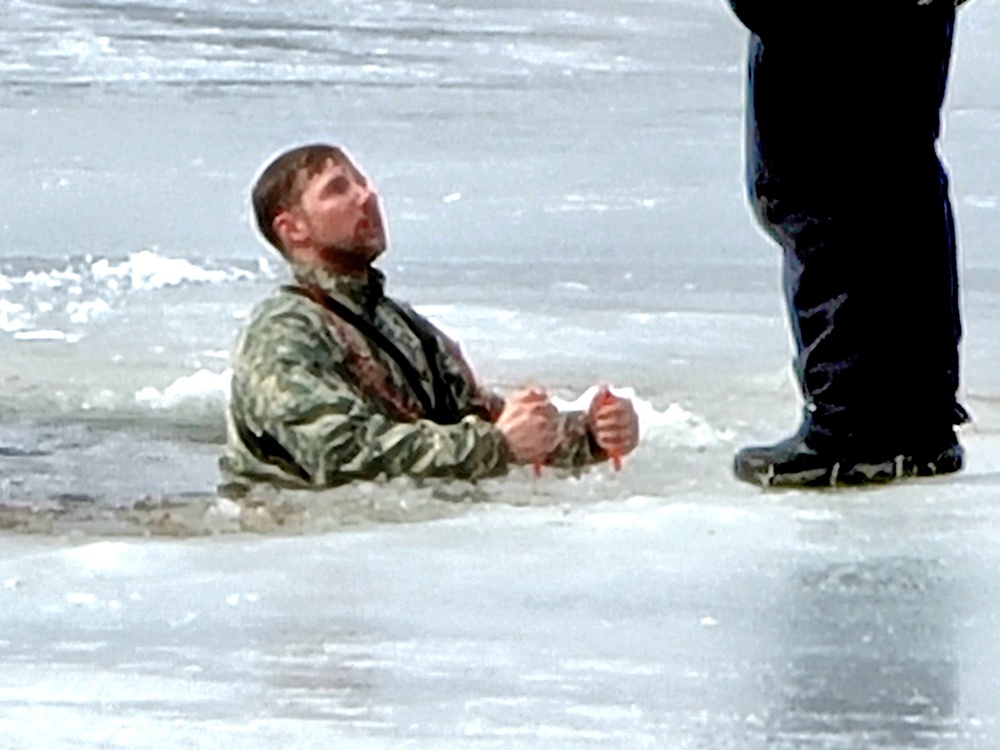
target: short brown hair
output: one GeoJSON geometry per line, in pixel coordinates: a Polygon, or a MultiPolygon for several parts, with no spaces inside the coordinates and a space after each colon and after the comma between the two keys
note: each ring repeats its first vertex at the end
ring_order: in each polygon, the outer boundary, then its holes
{"type": "Polygon", "coordinates": [[[282,212],[295,206],[301,199],[306,180],[321,171],[329,161],[339,164],[350,161],[342,149],[328,144],[310,144],[288,150],[273,159],[261,173],[252,190],[251,199],[257,225],[264,238],[284,255],[285,250],[274,229],[274,219],[282,212]]]}

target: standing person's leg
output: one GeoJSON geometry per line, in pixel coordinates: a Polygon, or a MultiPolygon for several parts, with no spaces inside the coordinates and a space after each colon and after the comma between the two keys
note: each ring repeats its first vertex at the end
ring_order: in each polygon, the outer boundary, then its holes
{"type": "Polygon", "coordinates": [[[893,19],[894,43],[886,47],[889,29],[867,28],[855,38],[805,45],[794,39],[751,39],[748,174],[751,200],[762,224],[784,249],[786,296],[797,352],[795,368],[807,410],[798,434],[776,445],[745,449],[736,455],[736,476],[759,484],[827,484],[949,472],[961,467],[962,455],[952,428],[965,414],[957,404],[959,323],[954,233],[946,177],[935,152],[939,113],[946,81],[954,17],[950,6],[893,19]]]}

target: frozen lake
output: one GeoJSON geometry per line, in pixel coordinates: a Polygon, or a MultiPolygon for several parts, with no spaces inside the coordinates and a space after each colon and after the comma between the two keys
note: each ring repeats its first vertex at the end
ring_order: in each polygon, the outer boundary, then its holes
{"type": "MultiPolygon", "coordinates": [[[[720,482],[717,490],[540,507],[481,504],[450,520],[366,527],[301,537],[230,536],[169,541],[8,537],[0,561],[3,639],[0,643],[0,728],[6,747],[168,747],[535,748],[991,748],[1000,736],[998,717],[997,497],[1000,473],[987,473],[868,491],[766,495],[720,482]]],[[[997,455],[997,444],[975,439],[970,448],[997,455]]]]}
{"type": "Polygon", "coordinates": [[[0,747],[703,748],[994,748],[998,743],[996,498],[1000,495],[1000,264],[997,260],[1000,92],[995,84],[1000,14],[989,2],[972,3],[962,13],[942,148],[951,172],[962,250],[965,325],[963,398],[976,420],[963,431],[970,469],[956,478],[854,492],[761,494],[732,480],[728,468],[736,446],[782,435],[797,419],[775,249],[754,229],[743,199],[741,143],[745,36],[721,0],[500,2],[171,0],[15,0],[0,20],[0,191],[6,199],[0,229],[0,665],[0,747]],[[382,192],[393,245],[383,264],[393,292],[415,304],[462,340],[483,379],[506,389],[532,380],[568,401],[599,381],[632,386],[641,404],[645,442],[619,475],[600,468],[576,479],[520,474],[472,486],[367,485],[314,495],[264,495],[242,509],[214,497],[229,353],[247,311],[284,278],[280,265],[247,228],[246,190],[256,170],[275,150],[308,140],[333,140],[354,152],[382,192]]]}

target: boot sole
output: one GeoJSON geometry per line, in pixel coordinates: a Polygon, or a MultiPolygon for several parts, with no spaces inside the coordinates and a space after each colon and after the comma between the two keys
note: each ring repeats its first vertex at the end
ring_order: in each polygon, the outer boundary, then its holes
{"type": "Polygon", "coordinates": [[[777,487],[801,487],[805,488],[851,486],[886,483],[900,479],[943,475],[957,472],[963,468],[964,452],[960,445],[954,445],[931,459],[900,455],[882,462],[858,462],[844,461],[792,470],[788,467],[775,464],[752,466],[747,461],[741,465],[738,456],[734,463],[734,471],[738,479],[766,488],[777,487]]]}

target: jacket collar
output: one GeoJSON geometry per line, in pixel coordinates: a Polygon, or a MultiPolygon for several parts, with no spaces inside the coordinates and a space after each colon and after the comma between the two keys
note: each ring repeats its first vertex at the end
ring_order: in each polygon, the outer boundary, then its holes
{"type": "Polygon", "coordinates": [[[293,262],[291,265],[293,273],[298,283],[303,286],[316,288],[363,314],[372,314],[380,301],[384,298],[385,275],[379,270],[369,266],[367,277],[344,276],[331,273],[325,269],[293,262]]]}

